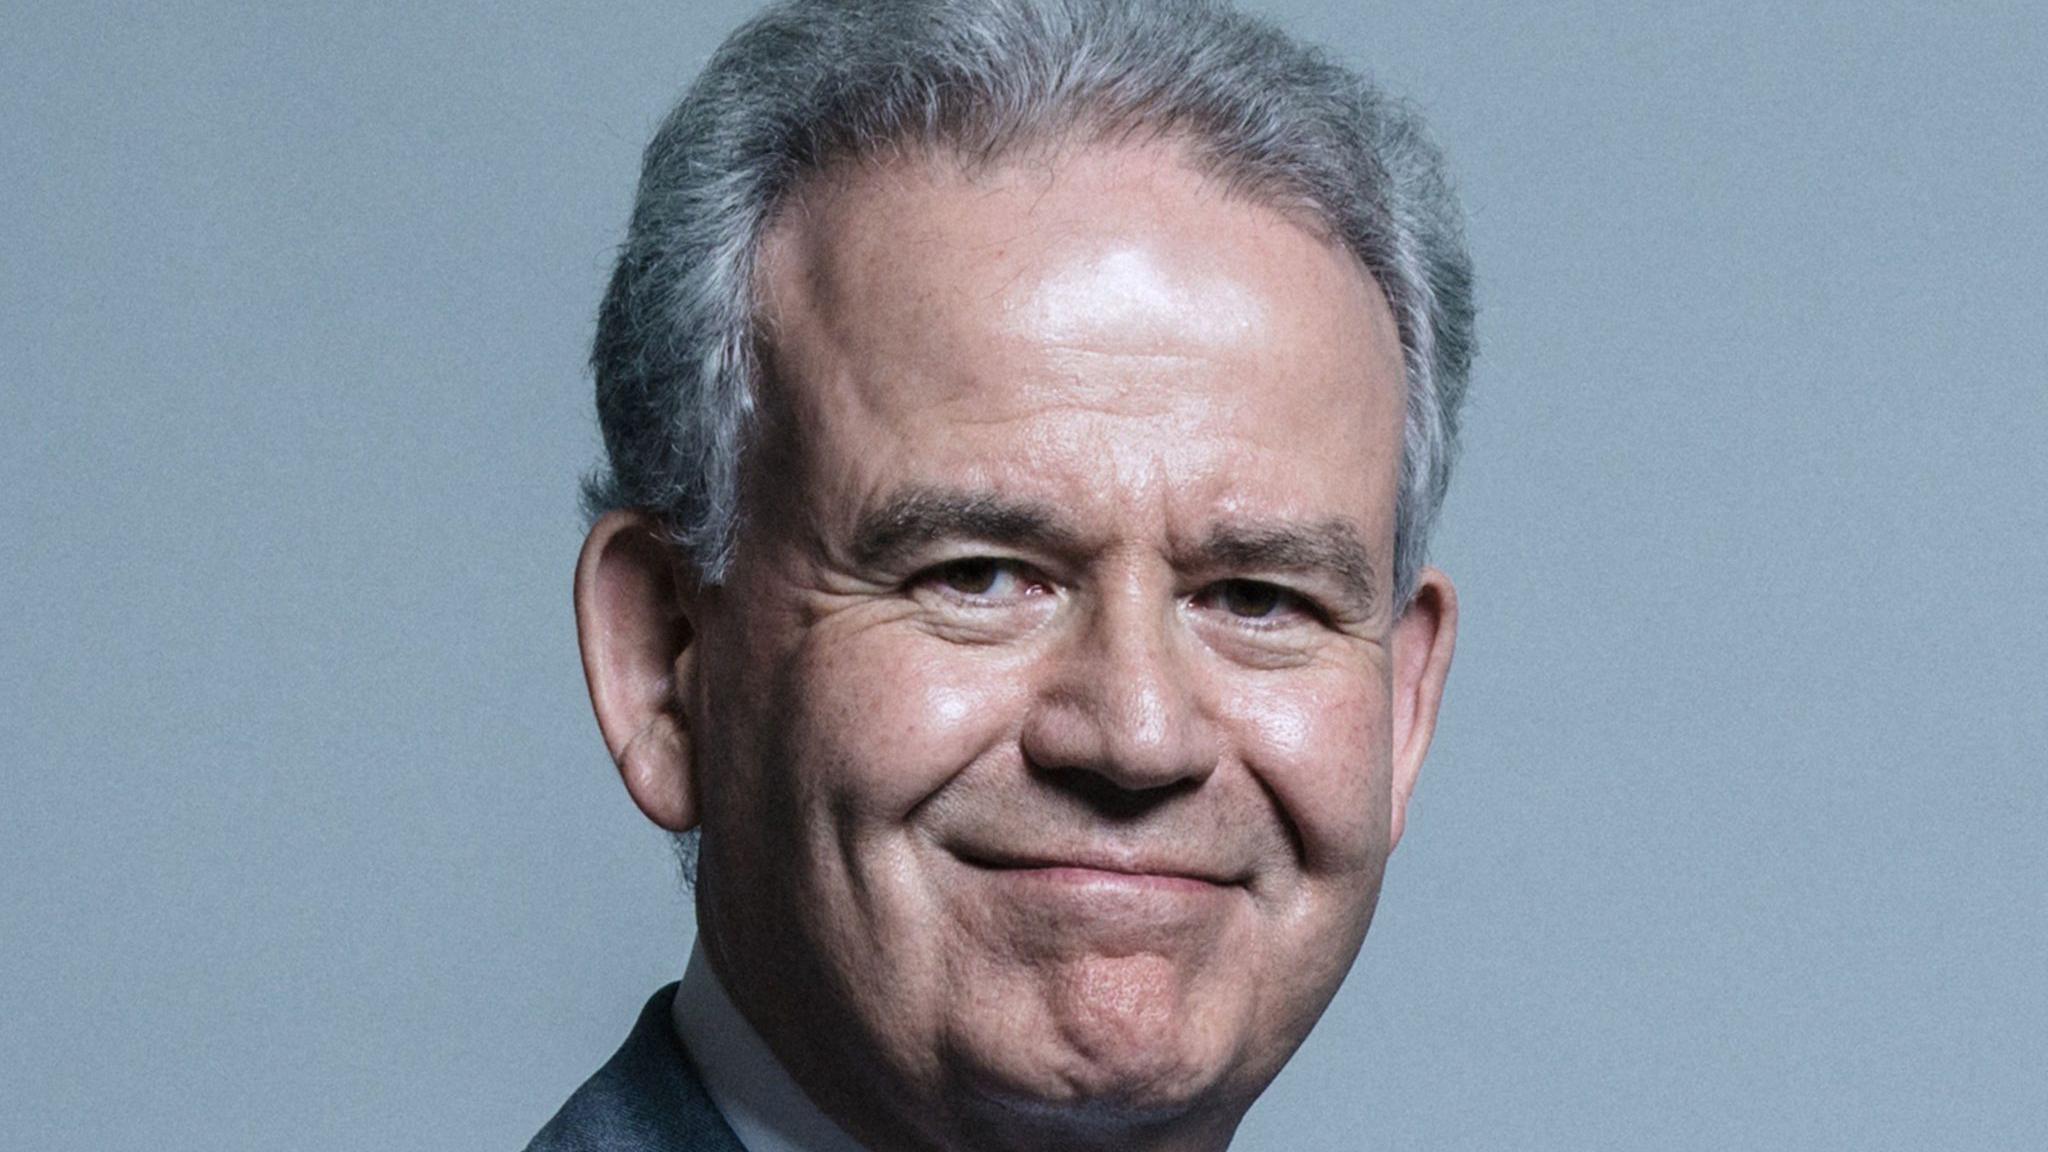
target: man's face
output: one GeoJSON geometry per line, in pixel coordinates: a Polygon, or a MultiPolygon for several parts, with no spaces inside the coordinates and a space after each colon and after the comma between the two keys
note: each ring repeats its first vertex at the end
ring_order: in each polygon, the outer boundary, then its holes
{"type": "Polygon", "coordinates": [[[762,440],[751,466],[742,541],[726,584],[689,598],[694,664],[682,697],[703,836],[699,897],[703,941],[735,998],[820,1102],[871,1140],[1021,1126],[1043,1105],[1089,1101],[1085,1124],[1206,1123],[1225,1132],[1298,1044],[1333,994],[1365,934],[1405,796],[1414,708],[1396,707],[1407,657],[1390,597],[1403,364],[1386,303],[1352,258],[1271,209],[1229,197],[1164,147],[1083,152],[966,177],[949,164],[907,160],[818,180],[772,231],[758,279],[768,323],[762,440]]]}

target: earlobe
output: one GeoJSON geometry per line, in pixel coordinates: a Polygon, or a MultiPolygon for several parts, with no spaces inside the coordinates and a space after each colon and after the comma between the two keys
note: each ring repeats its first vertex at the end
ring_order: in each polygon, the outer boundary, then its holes
{"type": "Polygon", "coordinates": [[[593,708],[607,747],[634,802],[651,821],[671,831],[686,831],[698,822],[688,731],[683,704],[695,663],[694,633],[686,605],[686,590],[673,550],[660,536],[655,520],[643,511],[625,510],[609,512],[594,525],[583,547],[576,569],[574,596],[580,649],[593,708]]]}
{"type": "Polygon", "coordinates": [[[1418,575],[1415,595],[1394,626],[1392,636],[1393,677],[1391,810],[1389,850],[1398,843],[1404,831],[1406,811],[1430,744],[1454,651],[1458,612],[1456,591],[1449,578],[1437,569],[1426,568],[1418,575]]]}

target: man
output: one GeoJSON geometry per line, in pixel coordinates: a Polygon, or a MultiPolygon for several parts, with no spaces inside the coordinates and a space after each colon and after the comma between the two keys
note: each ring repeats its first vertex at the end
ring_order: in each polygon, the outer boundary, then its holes
{"type": "Polygon", "coordinates": [[[534,1149],[1219,1149],[1321,1014],[1360,947],[1433,727],[1456,630],[1453,586],[1421,560],[1444,485],[1470,349],[1469,279],[1451,198],[1416,123],[1339,67],[1226,8],[1197,0],[816,0],[776,6],[726,43],[649,147],[633,223],[602,311],[594,358],[609,465],[589,489],[597,519],[577,568],[576,603],[586,672],[602,735],[637,806],[688,843],[700,935],[680,989],[659,992],[624,1047],[537,1137],[534,1149]]]}

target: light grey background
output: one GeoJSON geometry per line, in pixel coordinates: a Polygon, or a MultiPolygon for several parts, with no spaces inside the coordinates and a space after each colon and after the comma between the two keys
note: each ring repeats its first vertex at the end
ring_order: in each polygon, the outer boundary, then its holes
{"type": "MultiPolygon", "coordinates": [[[[1482,284],[1484,350],[1439,558],[1462,585],[1465,623],[1442,731],[1365,956],[1329,1016],[1244,1128],[1244,1149],[2039,1148],[2048,1142],[2048,562],[2047,19],[2023,4],[1388,5],[1302,0],[1261,5],[1426,106],[1462,177],[1482,284]]],[[[743,4],[491,4],[9,6],[0,40],[0,758],[0,1146],[37,1149],[516,1148],[613,1048],[648,991],[678,974],[691,932],[662,839],[629,807],[586,713],[568,603],[577,475],[598,448],[582,356],[646,137],[743,4]]]]}

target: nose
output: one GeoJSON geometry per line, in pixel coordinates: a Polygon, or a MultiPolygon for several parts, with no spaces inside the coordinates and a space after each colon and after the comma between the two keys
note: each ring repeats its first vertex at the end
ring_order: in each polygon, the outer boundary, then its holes
{"type": "Polygon", "coordinates": [[[1130,801],[1200,784],[1215,770],[1222,751],[1218,730],[1202,698],[1198,651],[1180,631],[1176,606],[1134,592],[1099,602],[1055,656],[1023,733],[1023,752],[1031,765],[1103,800],[1130,801]]]}

